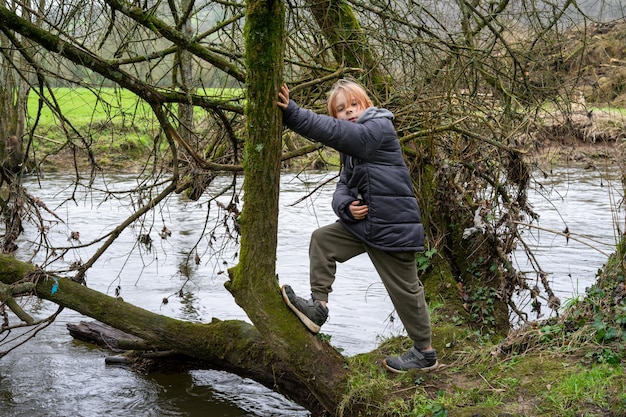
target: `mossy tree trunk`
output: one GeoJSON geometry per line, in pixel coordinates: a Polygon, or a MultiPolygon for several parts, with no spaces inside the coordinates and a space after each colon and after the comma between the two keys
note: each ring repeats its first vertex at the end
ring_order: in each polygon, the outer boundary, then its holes
{"type": "Polygon", "coordinates": [[[325,341],[321,341],[307,331],[295,316],[289,312],[282,299],[275,270],[280,182],[280,160],[282,149],[282,115],[276,104],[278,91],[282,82],[284,21],[284,3],[279,0],[266,1],[250,0],[247,4],[246,24],[244,29],[247,73],[247,86],[246,125],[247,137],[244,150],[244,206],[240,221],[242,239],[238,265],[229,271],[230,277],[227,287],[263,337],[273,348],[277,355],[285,360],[326,410],[332,411],[336,409],[341,393],[339,386],[346,373],[344,358],[325,341]]]}
{"type": "MultiPolygon", "coordinates": [[[[176,64],[174,67],[172,84],[180,89],[183,93],[191,95],[196,93],[196,82],[194,78],[194,72],[192,58],[192,54],[187,50],[183,48],[178,48],[176,55],[176,64]]],[[[194,122],[194,108],[190,97],[188,103],[178,103],[178,130],[181,137],[187,142],[192,143],[195,129],[194,122]]],[[[169,3],[170,8],[177,26],[186,37],[193,38],[193,32],[190,20],[190,14],[194,4],[189,0],[183,0],[180,5],[180,10],[176,9],[176,4],[172,2],[169,3]]]]}
{"type": "Polygon", "coordinates": [[[344,0],[308,0],[307,5],[331,48],[338,65],[346,67],[365,70],[362,77],[360,77],[371,93],[375,94],[380,102],[388,99],[390,85],[387,78],[383,74],[378,67],[375,51],[370,45],[366,34],[362,29],[349,3],[344,0]]]}
{"type": "Polygon", "coordinates": [[[18,61],[17,52],[11,50],[7,47],[9,43],[6,36],[0,32],[0,48],[6,49],[5,56],[0,57],[0,111],[3,116],[0,120],[0,157],[4,157],[5,147],[5,141],[8,136],[19,134],[23,130],[23,126],[18,125],[19,118],[18,113],[19,110],[17,106],[16,99],[19,95],[20,88],[18,76],[14,68],[9,65],[7,58],[18,61]]]}
{"type": "Polygon", "coordinates": [[[474,226],[476,209],[480,211],[485,201],[475,201],[471,191],[459,192],[458,185],[453,178],[458,172],[445,167],[444,158],[436,152],[432,137],[428,136],[413,142],[411,147],[405,146],[405,155],[413,178],[427,237],[426,251],[432,250],[434,254],[421,274],[428,300],[436,296],[444,301],[440,314],[453,321],[478,328],[484,332],[505,336],[510,331],[509,310],[502,283],[510,272],[503,266],[502,253],[505,249],[501,243],[490,236],[479,232],[464,237],[464,232],[474,226]],[[463,204],[455,204],[456,198],[463,199],[463,204]]]}

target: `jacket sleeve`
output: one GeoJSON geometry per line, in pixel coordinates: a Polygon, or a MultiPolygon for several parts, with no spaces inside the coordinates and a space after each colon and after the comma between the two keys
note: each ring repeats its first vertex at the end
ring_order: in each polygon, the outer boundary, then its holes
{"type": "Polygon", "coordinates": [[[293,131],[313,141],[320,142],[341,152],[365,161],[370,160],[379,147],[383,136],[380,127],[377,123],[369,123],[365,124],[355,123],[345,120],[341,120],[328,116],[315,113],[307,109],[301,108],[291,99],[287,107],[283,112],[283,123],[293,131]]]}
{"type": "Polygon", "coordinates": [[[348,222],[356,222],[349,209],[350,204],[358,198],[354,195],[354,191],[350,190],[343,179],[343,173],[342,173],[333,195],[332,206],[335,213],[341,220],[348,222]]]}

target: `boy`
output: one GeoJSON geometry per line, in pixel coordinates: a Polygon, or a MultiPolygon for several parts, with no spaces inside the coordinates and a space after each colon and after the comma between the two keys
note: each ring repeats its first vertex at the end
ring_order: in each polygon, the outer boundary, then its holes
{"type": "Polygon", "coordinates": [[[342,170],[333,198],[332,206],[339,220],[335,223],[319,228],[312,233],[309,250],[312,299],[306,300],[297,296],[289,285],[283,285],[282,291],[285,302],[311,332],[317,333],[328,316],[328,295],[332,290],[337,262],[344,262],[362,253],[368,253],[414,346],[403,356],[385,358],[383,365],[392,372],[401,373],[411,369],[431,370],[438,367],[436,351],[432,348],[430,320],[422,284],[417,275],[415,253],[423,250],[424,232],[419,209],[408,170],[404,162],[396,132],[392,123],[393,115],[388,110],[374,107],[363,87],[354,81],[339,80],[331,91],[328,103],[329,116],[320,115],[299,107],[290,97],[286,84],[280,88],[278,105],[283,111],[283,123],[297,133],[340,151],[342,170]]]}

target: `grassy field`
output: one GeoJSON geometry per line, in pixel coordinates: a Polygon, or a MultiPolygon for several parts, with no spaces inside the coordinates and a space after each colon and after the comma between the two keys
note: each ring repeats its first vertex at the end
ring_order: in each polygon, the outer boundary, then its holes
{"type": "MultiPolygon", "coordinates": [[[[102,88],[94,89],[80,88],[61,87],[52,89],[52,93],[47,92],[45,98],[53,104],[58,106],[69,121],[78,126],[82,126],[95,122],[105,122],[110,121],[123,126],[125,122],[139,120],[145,121],[154,119],[150,106],[140,99],[133,93],[127,90],[112,88],[102,88]]],[[[217,98],[230,97],[236,97],[241,94],[241,89],[206,89],[198,92],[199,94],[217,98]]],[[[59,120],[48,106],[44,105],[41,111],[39,122],[43,127],[49,127],[55,125],[59,120]]],[[[28,101],[29,116],[31,123],[37,115],[39,96],[36,92],[31,91],[28,101]]]]}
{"type": "MultiPolygon", "coordinates": [[[[148,105],[138,100],[134,94],[128,91],[110,88],[104,88],[97,91],[92,91],[86,88],[56,88],[44,97],[52,103],[56,102],[61,111],[70,122],[79,126],[95,122],[120,119],[124,120],[131,115],[142,116],[151,116],[151,111],[148,105]]],[[[47,128],[54,126],[58,121],[57,117],[49,107],[44,105],[41,111],[39,122],[42,127],[47,128]]],[[[39,97],[37,93],[31,91],[28,102],[29,117],[32,122],[37,115],[39,97]]]]}
{"type": "MultiPolygon", "coordinates": [[[[29,94],[27,130],[37,121],[37,128],[31,148],[40,156],[49,154],[56,155],[49,160],[62,160],[69,139],[81,148],[89,147],[102,165],[122,166],[133,160],[142,159],[148,153],[154,151],[155,139],[159,137],[160,127],[149,105],[130,91],[116,88],[100,88],[96,89],[60,87],[46,93],[43,106],[39,109],[39,95],[34,90],[29,94]],[[56,112],[50,108],[57,106],[65,119],[61,120],[56,112]]],[[[198,93],[217,98],[227,96],[236,97],[241,94],[241,89],[209,89],[198,93]]],[[[199,122],[206,116],[204,110],[196,109],[196,115],[199,122]]],[[[171,104],[171,112],[176,114],[176,104],[171,104]]],[[[159,150],[166,147],[164,143],[156,143],[159,150]]]]}

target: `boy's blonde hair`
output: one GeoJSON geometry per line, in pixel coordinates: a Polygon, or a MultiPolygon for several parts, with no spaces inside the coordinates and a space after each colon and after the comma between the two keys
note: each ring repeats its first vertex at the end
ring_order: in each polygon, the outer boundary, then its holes
{"type": "Polygon", "coordinates": [[[363,87],[357,82],[345,79],[339,79],[333,86],[327,103],[328,113],[333,117],[337,117],[335,105],[337,93],[341,91],[350,104],[353,100],[364,109],[374,106],[371,100],[363,87]]]}

